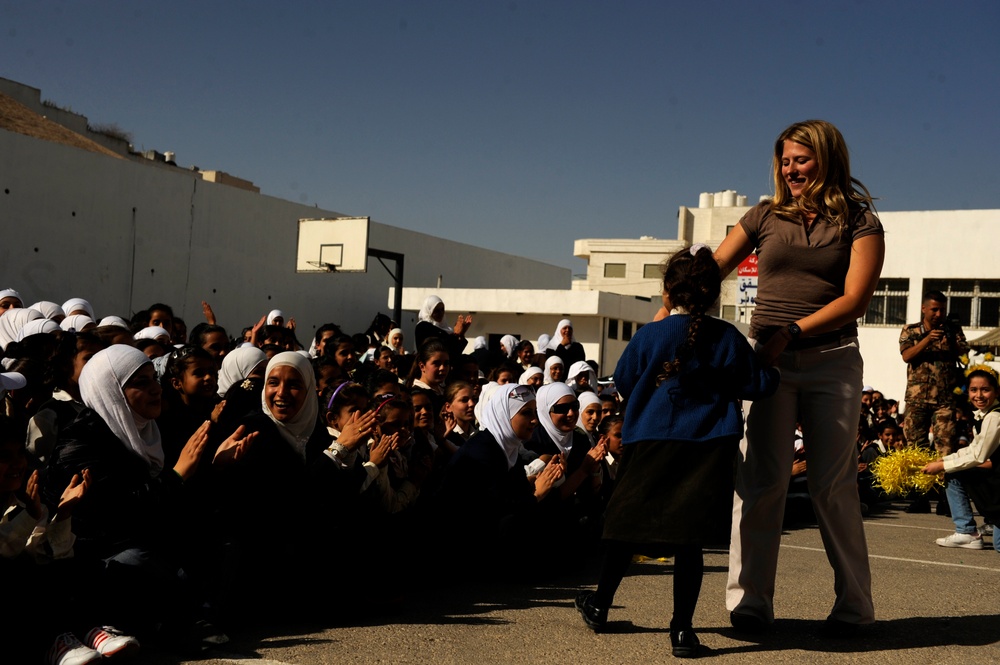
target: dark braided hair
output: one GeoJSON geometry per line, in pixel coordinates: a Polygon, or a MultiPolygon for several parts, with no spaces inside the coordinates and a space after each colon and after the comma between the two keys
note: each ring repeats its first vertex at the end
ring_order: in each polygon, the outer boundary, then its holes
{"type": "Polygon", "coordinates": [[[686,362],[695,356],[699,330],[709,310],[719,298],[721,286],[721,272],[710,248],[704,245],[697,245],[689,249],[680,250],[669,259],[663,270],[663,289],[673,309],[683,308],[691,317],[685,341],[678,350],[676,358],[663,364],[663,372],[657,376],[657,385],[679,373],[686,362]]]}

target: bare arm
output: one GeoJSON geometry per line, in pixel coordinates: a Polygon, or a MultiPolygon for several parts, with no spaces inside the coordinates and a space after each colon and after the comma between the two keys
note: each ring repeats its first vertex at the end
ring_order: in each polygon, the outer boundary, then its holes
{"type": "Polygon", "coordinates": [[[864,315],[880,276],[885,252],[884,237],[878,233],[857,239],[852,243],[850,263],[845,281],[844,295],[832,301],[819,310],[797,322],[801,329],[804,337],[831,331],[851,322],[864,315]]]}
{"type": "Polygon", "coordinates": [[[737,224],[723,241],[715,252],[714,257],[719,266],[724,280],[753,250],[754,246],[741,224],[737,224]]]}
{"type": "MultiPolygon", "coordinates": [[[[857,239],[852,243],[850,263],[845,280],[844,295],[840,296],[812,314],[796,322],[801,329],[803,338],[835,330],[863,315],[866,310],[879,278],[884,257],[884,239],[882,235],[874,234],[857,239]]],[[[759,351],[760,359],[767,365],[773,365],[777,358],[791,340],[790,334],[783,330],[778,334],[774,334],[759,351]]]]}

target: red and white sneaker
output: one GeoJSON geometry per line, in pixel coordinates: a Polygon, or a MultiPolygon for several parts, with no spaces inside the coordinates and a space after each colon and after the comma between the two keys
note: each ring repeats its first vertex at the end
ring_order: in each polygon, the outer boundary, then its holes
{"type": "Polygon", "coordinates": [[[85,636],[85,641],[87,645],[98,652],[101,656],[109,658],[117,658],[131,656],[139,652],[140,644],[137,638],[126,634],[110,625],[92,628],[85,636]]]}
{"type": "Polygon", "coordinates": [[[47,655],[47,665],[88,665],[102,660],[102,655],[95,650],[81,643],[74,634],[68,632],[57,636],[47,655]]]}

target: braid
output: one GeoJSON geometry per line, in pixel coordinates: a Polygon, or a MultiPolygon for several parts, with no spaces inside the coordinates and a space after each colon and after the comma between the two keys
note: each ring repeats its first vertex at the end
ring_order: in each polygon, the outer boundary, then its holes
{"type": "Polygon", "coordinates": [[[673,360],[663,363],[662,372],[656,378],[656,385],[679,374],[685,364],[696,356],[700,328],[708,315],[708,311],[719,298],[721,283],[721,275],[719,267],[707,245],[689,249],[681,250],[671,257],[664,268],[664,291],[669,298],[671,305],[676,308],[684,308],[691,317],[687,330],[686,337],[673,360]]]}
{"type": "Polygon", "coordinates": [[[656,385],[658,386],[664,381],[674,376],[679,373],[685,363],[693,357],[695,353],[699,329],[705,317],[704,313],[693,314],[689,323],[685,340],[679,349],[676,358],[670,361],[663,363],[663,372],[657,376],[656,385]]]}

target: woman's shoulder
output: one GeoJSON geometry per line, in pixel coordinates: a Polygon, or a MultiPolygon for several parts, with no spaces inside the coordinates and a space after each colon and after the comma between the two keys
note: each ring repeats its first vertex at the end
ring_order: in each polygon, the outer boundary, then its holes
{"type": "Polygon", "coordinates": [[[851,238],[855,240],[870,235],[884,235],[884,229],[880,220],[873,210],[866,207],[862,207],[852,212],[850,224],[851,238]]]}
{"type": "Polygon", "coordinates": [[[762,224],[764,220],[773,217],[770,198],[759,202],[747,211],[740,220],[740,224],[747,230],[754,231],[762,224]]]}

